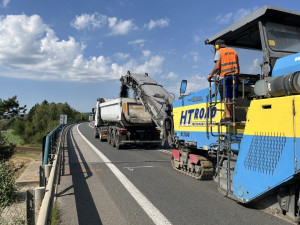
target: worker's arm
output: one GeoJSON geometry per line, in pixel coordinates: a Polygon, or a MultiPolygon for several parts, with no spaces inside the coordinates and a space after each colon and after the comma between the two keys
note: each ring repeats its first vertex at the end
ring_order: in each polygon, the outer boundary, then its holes
{"type": "Polygon", "coordinates": [[[215,74],[220,71],[221,65],[221,61],[219,60],[217,61],[216,61],[215,65],[211,73],[208,75],[207,80],[210,81],[211,77],[215,74]]]}

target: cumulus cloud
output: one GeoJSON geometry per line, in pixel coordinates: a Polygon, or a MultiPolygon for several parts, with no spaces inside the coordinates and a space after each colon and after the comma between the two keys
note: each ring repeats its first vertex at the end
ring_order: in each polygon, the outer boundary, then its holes
{"type": "Polygon", "coordinates": [[[92,30],[103,27],[104,26],[107,24],[107,16],[97,13],[93,13],[95,14],[83,14],[79,16],[76,15],[76,18],[71,22],[71,26],[78,30],[88,29],[92,29],[92,30]]]}
{"type": "Polygon", "coordinates": [[[135,66],[135,71],[138,73],[144,73],[146,72],[152,75],[159,74],[161,74],[162,70],[162,66],[164,61],[164,57],[163,56],[155,55],[150,57],[149,61],[146,61],[144,64],[135,66]]]}
{"type": "Polygon", "coordinates": [[[190,54],[193,58],[194,62],[198,62],[199,57],[198,52],[191,51],[190,54]]]}
{"type": "Polygon", "coordinates": [[[133,20],[128,20],[122,21],[124,20],[118,20],[117,17],[112,17],[108,18],[108,25],[111,30],[111,35],[123,35],[128,33],[133,30],[136,30],[137,28],[135,24],[134,25],[133,20]]]}
{"type": "Polygon", "coordinates": [[[196,43],[198,43],[200,40],[200,36],[198,35],[194,35],[193,38],[196,43]]]}
{"type": "Polygon", "coordinates": [[[146,40],[142,39],[137,39],[133,41],[129,41],[128,44],[131,45],[143,47],[145,44],[146,40]]]}
{"type": "Polygon", "coordinates": [[[249,67],[248,70],[250,75],[251,74],[259,74],[260,72],[260,66],[259,59],[257,58],[255,58],[252,63],[249,67]]]}
{"type": "Polygon", "coordinates": [[[216,21],[220,24],[225,24],[234,22],[243,18],[251,13],[257,9],[258,9],[258,7],[254,7],[254,8],[247,9],[241,8],[239,9],[235,12],[231,12],[224,14],[220,14],[216,17],[216,21]]]}
{"type": "Polygon", "coordinates": [[[123,60],[127,59],[130,55],[127,53],[123,53],[117,52],[119,53],[115,53],[115,57],[118,59],[123,60]]]}
{"type": "Polygon", "coordinates": [[[7,7],[8,3],[9,5],[10,0],[2,0],[2,3],[3,7],[7,7]]]}
{"type": "Polygon", "coordinates": [[[167,18],[160,18],[162,19],[154,20],[151,19],[149,23],[145,24],[144,27],[150,30],[151,30],[158,27],[159,28],[163,28],[169,26],[169,19],[167,18]]]}
{"type": "Polygon", "coordinates": [[[177,74],[173,72],[169,72],[169,74],[161,76],[161,78],[169,80],[175,80],[179,77],[178,76],[177,74]]]}
{"type": "Polygon", "coordinates": [[[101,28],[107,26],[108,29],[110,29],[110,35],[124,35],[128,33],[133,30],[137,30],[137,26],[134,24],[133,20],[124,20],[124,21],[115,17],[110,17],[97,13],[93,13],[95,14],[83,14],[79,16],[76,15],[76,18],[71,22],[71,26],[78,30],[82,30],[86,29],[93,30],[101,28]]]}
{"type": "Polygon", "coordinates": [[[188,78],[187,91],[186,91],[187,93],[192,92],[198,91],[208,87],[208,83],[206,77],[201,76],[198,74],[197,74],[193,76],[188,78]]]}
{"type": "Polygon", "coordinates": [[[110,57],[106,57],[102,55],[98,56],[93,56],[87,59],[83,55],[86,46],[78,42],[72,36],[65,40],[59,40],[54,31],[48,25],[44,24],[40,16],[36,15],[29,16],[23,15],[9,15],[0,19],[0,76],[39,80],[50,80],[86,82],[101,81],[117,79],[128,70],[139,72],[148,72],[155,76],[161,73],[164,60],[163,56],[154,55],[140,63],[133,59],[129,59],[126,54],[118,54],[129,60],[122,64],[111,61],[110,57]]]}
{"type": "Polygon", "coordinates": [[[219,14],[216,19],[216,21],[220,24],[226,24],[230,22],[233,15],[233,13],[231,12],[224,15],[220,14],[219,14]]]}
{"type": "Polygon", "coordinates": [[[144,57],[149,57],[151,55],[151,51],[149,50],[143,50],[142,53],[144,57]]]}

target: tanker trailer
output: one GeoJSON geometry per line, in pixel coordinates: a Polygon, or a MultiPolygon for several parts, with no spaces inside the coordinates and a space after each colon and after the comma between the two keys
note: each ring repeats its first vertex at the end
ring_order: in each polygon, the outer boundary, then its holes
{"type": "Polygon", "coordinates": [[[101,141],[107,140],[107,142],[118,149],[119,149],[126,145],[141,144],[146,144],[149,146],[156,148],[161,144],[160,135],[160,130],[156,128],[156,126],[148,112],[146,112],[144,107],[140,101],[132,98],[119,98],[107,101],[102,98],[98,98],[95,113],[95,129],[101,141]]]}

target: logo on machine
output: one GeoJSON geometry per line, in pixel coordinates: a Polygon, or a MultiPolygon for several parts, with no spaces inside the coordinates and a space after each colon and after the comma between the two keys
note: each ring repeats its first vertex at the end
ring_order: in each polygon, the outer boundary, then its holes
{"type": "Polygon", "coordinates": [[[199,109],[199,108],[192,109],[186,110],[181,111],[180,126],[191,125],[191,124],[197,126],[205,125],[205,123],[196,123],[200,120],[201,120],[212,117],[211,118],[213,119],[216,115],[217,110],[216,107],[213,107],[211,111],[211,113],[208,107],[207,110],[204,108],[199,109]]]}
{"type": "Polygon", "coordinates": [[[296,57],[295,58],[295,62],[300,61],[300,56],[296,57]]]}

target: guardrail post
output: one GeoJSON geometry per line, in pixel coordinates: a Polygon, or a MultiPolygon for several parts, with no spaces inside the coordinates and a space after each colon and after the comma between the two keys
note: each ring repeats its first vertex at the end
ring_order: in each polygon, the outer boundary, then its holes
{"type": "Polygon", "coordinates": [[[44,166],[45,172],[45,177],[48,179],[49,178],[52,166],[51,164],[48,164],[44,166]]]}
{"type": "Polygon", "coordinates": [[[45,187],[39,187],[34,189],[34,208],[35,218],[35,222],[36,224],[39,213],[43,198],[44,198],[45,191],[45,187]]]}
{"type": "Polygon", "coordinates": [[[39,178],[40,181],[39,186],[42,187],[46,186],[46,182],[45,169],[44,170],[43,166],[40,166],[39,170],[40,180],[39,178]]]}
{"type": "Polygon", "coordinates": [[[35,223],[35,211],[34,207],[35,209],[34,202],[34,191],[31,189],[26,191],[26,212],[27,224],[30,225],[34,225],[35,223]]]}

